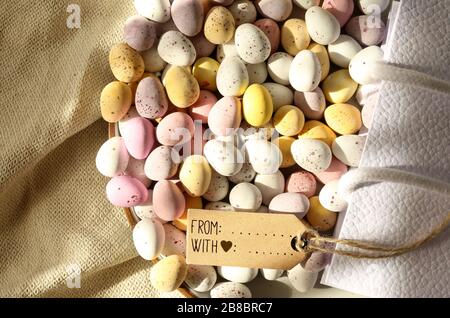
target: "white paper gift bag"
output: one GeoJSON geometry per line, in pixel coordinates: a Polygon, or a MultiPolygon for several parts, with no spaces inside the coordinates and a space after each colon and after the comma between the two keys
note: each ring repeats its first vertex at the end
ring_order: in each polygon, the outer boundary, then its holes
{"type": "MultiPolygon", "coordinates": [[[[388,80],[382,82],[380,96],[360,167],[390,168],[415,174],[448,184],[450,179],[450,97],[448,93],[428,88],[423,86],[388,80]]],[[[383,182],[362,186],[353,193],[346,213],[341,215],[336,233],[339,238],[363,240],[390,246],[399,246],[419,240],[428,234],[445,219],[450,210],[450,196],[437,193],[405,183],[383,182]]],[[[377,297],[450,297],[450,230],[447,229],[431,242],[415,251],[400,256],[376,260],[358,259],[335,255],[330,266],[323,276],[322,283],[362,295],[377,297]]],[[[432,76],[438,81],[450,81],[450,1],[434,0],[403,0],[389,38],[385,61],[402,69],[416,71],[424,76],[432,76]]]]}

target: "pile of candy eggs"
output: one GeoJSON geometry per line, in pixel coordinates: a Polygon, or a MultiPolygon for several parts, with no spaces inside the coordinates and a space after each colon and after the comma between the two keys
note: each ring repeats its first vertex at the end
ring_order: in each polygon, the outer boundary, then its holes
{"type": "MultiPolygon", "coordinates": [[[[124,42],[114,46],[109,53],[109,64],[116,80],[106,85],[101,94],[100,103],[102,116],[107,122],[117,124],[120,134],[103,143],[97,155],[96,164],[99,172],[110,179],[106,187],[107,198],[115,206],[133,209],[139,220],[133,230],[133,240],[138,254],[146,260],[162,259],[151,268],[150,283],[161,292],[173,291],[184,283],[195,292],[209,292],[211,297],[251,297],[251,292],[244,284],[254,279],[259,271],[266,280],[276,280],[284,274],[282,270],[188,265],[185,260],[187,209],[194,208],[229,211],[251,211],[263,213],[292,213],[304,220],[321,233],[331,234],[339,214],[348,204],[339,196],[338,181],[351,167],[358,167],[378,96],[378,83],[373,80],[367,66],[383,59],[383,52],[379,46],[385,37],[385,25],[379,15],[389,7],[389,0],[150,0],[135,0],[136,15],[129,18],[124,25],[124,42]]],[[[295,290],[306,292],[314,287],[319,273],[329,264],[330,255],[314,251],[308,259],[286,273],[295,290]]]]}

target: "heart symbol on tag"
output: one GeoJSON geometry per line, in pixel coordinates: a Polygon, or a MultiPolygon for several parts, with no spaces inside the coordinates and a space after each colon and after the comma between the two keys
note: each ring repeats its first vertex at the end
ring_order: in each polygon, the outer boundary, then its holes
{"type": "Polygon", "coordinates": [[[232,245],[233,245],[231,241],[221,241],[221,246],[225,252],[227,252],[231,249],[232,245]]]}

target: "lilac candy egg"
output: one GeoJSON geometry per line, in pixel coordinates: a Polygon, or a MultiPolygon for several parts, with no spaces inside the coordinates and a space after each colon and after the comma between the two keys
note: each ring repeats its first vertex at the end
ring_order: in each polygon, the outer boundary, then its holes
{"type": "Polygon", "coordinates": [[[148,191],[146,187],[137,179],[129,176],[118,176],[111,179],[108,183],[106,187],[106,194],[109,201],[114,205],[120,207],[132,207],[140,204],[148,200],[148,191]]]}
{"type": "Polygon", "coordinates": [[[128,120],[126,125],[122,128],[121,133],[124,139],[125,144],[131,156],[137,159],[144,159],[148,156],[150,152],[153,147],[155,140],[154,132],[154,128],[151,122],[144,118],[140,117],[136,117],[128,120]]]}
{"type": "Polygon", "coordinates": [[[351,36],[355,39],[361,44],[367,46],[371,46],[380,44],[383,41],[385,33],[385,24],[379,17],[375,16],[369,16],[363,15],[354,17],[348,22],[345,28],[347,34],[351,36]]]}
{"type": "Polygon", "coordinates": [[[304,217],[308,211],[310,203],[308,199],[305,195],[298,193],[281,193],[272,199],[269,205],[269,211],[272,213],[292,213],[296,215],[300,219],[304,217]]]}
{"type": "Polygon", "coordinates": [[[128,18],[125,24],[124,29],[124,39],[127,44],[134,49],[138,51],[144,51],[150,49],[153,45],[156,38],[156,30],[155,23],[139,15],[135,15],[128,18]]]}
{"type": "Polygon", "coordinates": [[[163,220],[168,221],[172,221],[178,219],[183,213],[185,209],[185,200],[183,195],[181,191],[176,184],[171,181],[165,180],[161,180],[156,183],[153,192],[153,207],[155,212],[157,216],[163,220]]]}
{"type": "Polygon", "coordinates": [[[190,116],[182,112],[175,112],[170,114],[163,118],[157,127],[156,131],[156,135],[158,140],[162,145],[171,146],[180,145],[189,142],[192,138],[195,129],[193,120],[190,116]]]}
{"type": "Polygon", "coordinates": [[[322,3],[322,8],[327,10],[328,11],[333,15],[334,15],[339,22],[341,27],[346,24],[352,15],[354,10],[354,1],[352,0],[324,0],[323,5],[322,3]]]}
{"type": "Polygon", "coordinates": [[[331,261],[331,254],[327,253],[319,252],[313,252],[303,265],[303,267],[306,271],[313,272],[318,272],[322,271],[325,267],[329,265],[331,261]]]}
{"type": "Polygon", "coordinates": [[[200,1],[196,0],[173,0],[171,8],[171,15],[173,20],[179,31],[188,36],[195,36],[202,30],[204,17],[203,7],[200,1]]]}
{"type": "Polygon", "coordinates": [[[206,57],[210,56],[216,47],[215,44],[212,43],[207,40],[203,32],[202,32],[195,36],[196,37],[191,37],[190,39],[196,51],[197,60],[198,59],[202,57],[206,57]]]}
{"type": "Polygon", "coordinates": [[[242,118],[242,110],[241,103],[239,99],[235,97],[223,97],[213,106],[209,114],[208,121],[209,127],[214,134],[218,136],[227,136],[233,134],[235,129],[239,128],[242,118]]]}
{"type": "Polygon", "coordinates": [[[137,111],[140,116],[151,119],[161,118],[168,110],[168,99],[164,88],[162,84],[158,78],[154,76],[150,76],[145,78],[140,81],[137,88],[136,93],[135,103],[137,111]]]}

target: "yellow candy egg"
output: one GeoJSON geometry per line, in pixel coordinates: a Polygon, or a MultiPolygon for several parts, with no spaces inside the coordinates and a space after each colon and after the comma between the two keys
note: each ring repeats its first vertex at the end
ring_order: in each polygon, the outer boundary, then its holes
{"type": "Polygon", "coordinates": [[[272,98],[270,94],[266,88],[262,85],[258,84],[254,84],[249,86],[245,92],[243,98],[243,112],[245,120],[253,127],[259,127],[263,126],[269,122],[272,116],[273,112],[273,107],[272,98]]]}
{"type": "Polygon", "coordinates": [[[206,193],[210,184],[211,180],[211,168],[206,158],[200,155],[193,155],[186,158],[180,170],[179,175],[180,180],[184,188],[189,195],[195,197],[199,197],[206,193]]]}
{"type": "Polygon", "coordinates": [[[112,123],[117,122],[125,116],[129,109],[131,105],[132,101],[132,89],[127,84],[120,82],[116,81],[111,83],[110,83],[102,90],[100,100],[101,113],[104,120],[112,123]]]}
{"type": "Polygon", "coordinates": [[[145,68],[144,60],[140,54],[125,43],[121,43],[114,46],[111,50],[109,56],[109,61],[110,67],[115,78],[120,81],[127,83],[138,81],[142,76],[144,72],[145,68]]]}
{"type": "Polygon", "coordinates": [[[187,227],[187,211],[190,209],[202,209],[203,207],[202,198],[200,197],[193,197],[188,194],[185,192],[183,193],[185,200],[185,210],[181,217],[176,220],[173,221],[172,224],[179,229],[183,231],[186,231],[187,227]]]}
{"type": "Polygon", "coordinates": [[[166,91],[169,99],[174,105],[180,108],[186,108],[190,106],[196,102],[199,96],[200,92],[200,88],[197,81],[194,76],[183,67],[173,66],[167,72],[164,79],[166,91]]]}
{"type": "Polygon", "coordinates": [[[305,138],[316,139],[320,140],[324,142],[331,147],[332,143],[337,137],[333,130],[326,125],[319,121],[315,120],[311,120],[306,122],[301,132],[300,133],[299,138],[305,138]]]}
{"type": "Polygon", "coordinates": [[[286,52],[293,56],[297,55],[301,51],[308,48],[311,40],[309,34],[307,30],[305,21],[300,19],[288,19],[283,25],[281,29],[281,42],[282,46],[286,52]]]}
{"type": "Polygon", "coordinates": [[[314,196],[309,199],[310,203],[310,207],[306,216],[307,221],[309,222],[311,226],[319,231],[328,231],[332,229],[335,225],[337,220],[337,213],[328,210],[323,207],[320,203],[318,196],[314,196]]]}
{"type": "Polygon", "coordinates": [[[278,146],[282,153],[282,163],[280,167],[283,168],[287,168],[295,165],[296,163],[292,155],[291,151],[291,147],[292,143],[296,140],[292,137],[286,136],[280,136],[280,137],[273,139],[272,142],[273,143],[278,146]]]}
{"type": "Polygon", "coordinates": [[[286,105],[279,108],[274,116],[274,127],[281,135],[286,136],[293,136],[299,134],[303,128],[305,122],[305,118],[303,113],[298,107],[290,105],[286,105]]]}
{"type": "Polygon", "coordinates": [[[309,45],[308,49],[316,54],[319,60],[321,67],[322,72],[321,81],[322,81],[328,76],[330,69],[330,61],[329,57],[328,52],[325,46],[324,46],[314,42],[309,45]]]}
{"type": "Polygon", "coordinates": [[[362,125],[361,113],[358,108],[352,105],[348,104],[335,104],[328,107],[325,111],[325,120],[329,127],[338,133],[344,135],[351,134],[355,134],[361,129],[362,125]]]}
{"type": "Polygon", "coordinates": [[[159,261],[159,262],[152,266],[150,273],[150,282],[154,288],[161,292],[170,292],[175,290],[182,284],[186,277],[187,273],[188,266],[185,261],[184,257],[180,255],[171,255],[159,261]]]}
{"type": "Polygon", "coordinates": [[[215,91],[217,90],[216,81],[217,73],[220,65],[217,61],[211,58],[207,57],[202,57],[196,61],[193,67],[192,73],[197,80],[201,89],[207,89],[205,90],[215,91]]]}
{"type": "Polygon", "coordinates": [[[214,44],[223,44],[230,41],[233,37],[235,32],[235,21],[233,16],[230,11],[226,8],[221,6],[214,6],[209,12],[205,20],[204,29],[204,35],[208,41],[214,44]]]}
{"type": "Polygon", "coordinates": [[[322,89],[327,100],[331,103],[337,104],[338,103],[345,103],[351,99],[356,92],[358,85],[350,76],[349,71],[345,69],[334,72],[329,75],[324,81],[322,85],[322,89]]]}

